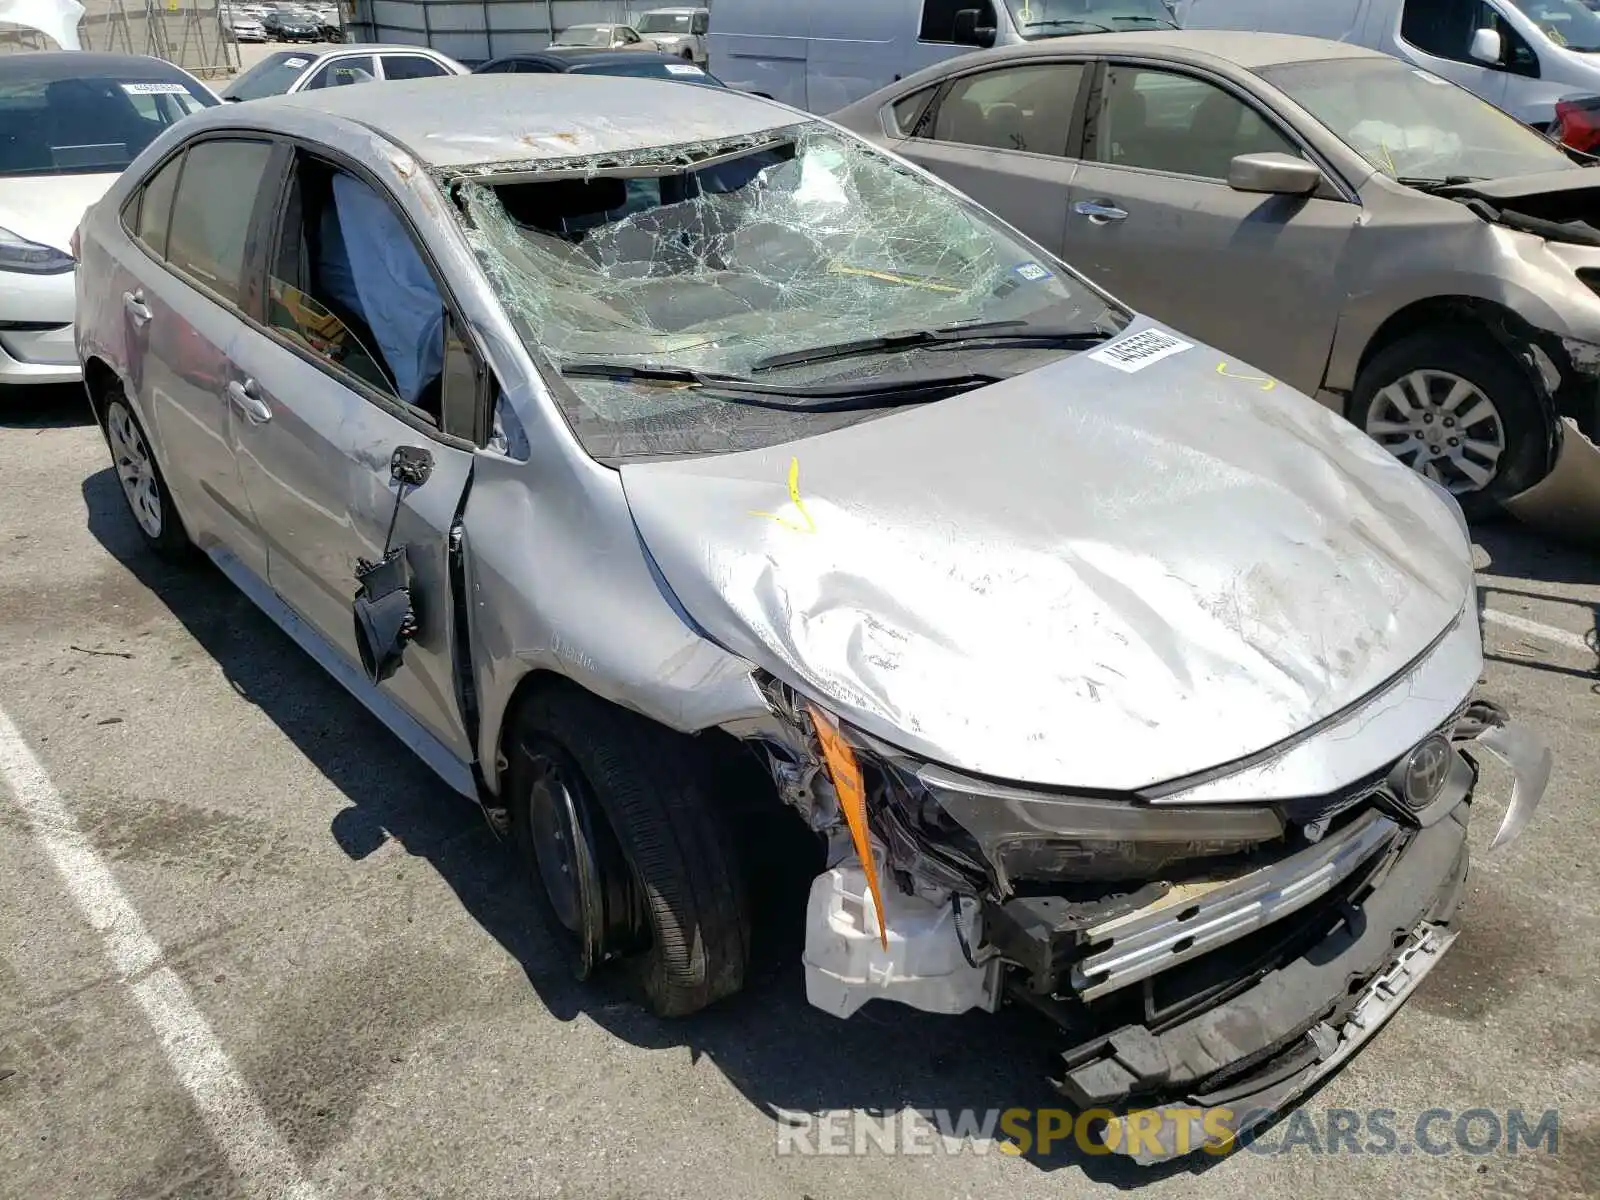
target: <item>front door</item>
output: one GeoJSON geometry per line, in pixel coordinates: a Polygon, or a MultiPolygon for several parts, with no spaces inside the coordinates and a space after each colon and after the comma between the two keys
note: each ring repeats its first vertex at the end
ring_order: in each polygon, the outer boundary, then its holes
{"type": "Polygon", "coordinates": [[[1046,62],[1001,67],[959,77],[895,149],[947,181],[1052,251],[1059,249],[1063,236],[1069,189],[1077,165],[1065,157],[1076,100],[1086,69],[1082,63],[1046,62]]]}
{"type": "Polygon", "coordinates": [[[373,185],[297,151],[267,269],[265,317],[269,333],[250,335],[235,348],[233,386],[256,414],[240,431],[237,454],[250,499],[266,539],[270,583],[279,596],[353,664],[360,660],[353,606],[359,561],[377,562],[388,547],[405,547],[419,629],[398,671],[381,686],[463,762],[473,758],[454,689],[453,640],[456,636],[450,579],[449,534],[470,479],[473,451],[439,438],[447,321],[440,289],[396,210],[373,185]],[[399,447],[420,448],[433,459],[432,477],[396,502],[400,487],[391,477],[391,458],[399,447]]]}
{"type": "Polygon", "coordinates": [[[1063,253],[1068,262],[1129,305],[1310,393],[1320,387],[1344,293],[1340,263],[1360,213],[1359,204],[1345,200],[1235,192],[1225,181],[1234,156],[1265,151],[1300,155],[1300,146],[1266,114],[1216,82],[1164,70],[1110,63],[1087,116],[1082,160],[1071,188],[1063,253]]]}

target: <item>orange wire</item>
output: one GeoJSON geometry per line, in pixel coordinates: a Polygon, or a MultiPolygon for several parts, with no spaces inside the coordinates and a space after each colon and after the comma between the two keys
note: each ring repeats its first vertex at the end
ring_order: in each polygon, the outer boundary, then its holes
{"type": "Polygon", "coordinates": [[[820,709],[808,703],[806,707],[811,714],[823,755],[874,901],[881,944],[886,952],[888,947],[882,895],[870,842],[864,782],[857,758],[832,718],[820,709]]]}

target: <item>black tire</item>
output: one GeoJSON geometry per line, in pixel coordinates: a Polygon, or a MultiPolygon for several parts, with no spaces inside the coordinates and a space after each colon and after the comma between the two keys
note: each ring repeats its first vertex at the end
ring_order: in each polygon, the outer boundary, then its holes
{"type": "MultiPolygon", "coordinates": [[[[1406,336],[1378,352],[1361,371],[1349,405],[1347,418],[1366,431],[1380,392],[1416,371],[1448,372],[1477,388],[1493,407],[1505,442],[1490,480],[1472,490],[1453,490],[1468,518],[1480,519],[1498,514],[1503,501],[1537,484],[1550,469],[1549,450],[1551,435],[1549,410],[1528,373],[1485,332],[1475,334],[1465,330],[1433,329],[1406,336]]],[[[1479,422],[1473,429],[1492,434],[1492,427],[1479,422]]]]}
{"type": "MultiPolygon", "coordinates": [[[[717,776],[707,752],[699,742],[607,703],[572,685],[557,685],[536,693],[520,707],[508,743],[508,796],[514,839],[554,933],[574,946],[578,977],[588,974],[582,942],[563,925],[542,879],[534,841],[532,801],[535,778],[553,759],[579,774],[566,785],[577,795],[605,875],[605,859],[619,859],[630,879],[640,941],[626,948],[620,963],[649,1010],[660,1017],[684,1017],[742,989],[749,960],[752,921],[746,879],[736,852],[729,817],[717,803],[717,776]]],[[[601,881],[613,918],[619,907],[615,878],[601,881]]]]}
{"type": "Polygon", "coordinates": [[[113,387],[102,398],[103,428],[120,488],[134,523],[147,547],[157,555],[173,561],[189,558],[194,548],[172,501],[170,491],[152,450],[147,436],[121,389],[113,387]],[[147,469],[149,494],[130,483],[130,475],[147,469]],[[136,501],[136,493],[143,497],[142,503],[136,501]],[[142,453],[143,465],[136,461],[142,453]]]}

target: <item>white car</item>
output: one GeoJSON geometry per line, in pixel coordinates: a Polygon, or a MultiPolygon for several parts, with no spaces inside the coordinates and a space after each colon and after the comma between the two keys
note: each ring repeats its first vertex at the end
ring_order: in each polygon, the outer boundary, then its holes
{"type": "Polygon", "coordinates": [[[673,54],[699,64],[707,62],[707,37],[709,25],[709,10],[704,7],[672,7],[649,10],[641,15],[636,24],[637,31],[663,52],[673,54]]]}
{"type": "Polygon", "coordinates": [[[101,197],[131,160],[163,131],[187,115],[220,102],[204,84],[177,67],[152,57],[88,52],[39,52],[0,56],[0,385],[72,382],[82,378],[74,343],[74,233],[85,208],[101,197]]]}

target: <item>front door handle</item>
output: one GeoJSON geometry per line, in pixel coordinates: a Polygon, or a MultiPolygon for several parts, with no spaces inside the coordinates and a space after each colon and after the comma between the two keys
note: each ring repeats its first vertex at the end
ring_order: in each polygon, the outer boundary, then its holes
{"type": "Polygon", "coordinates": [[[1129,216],[1128,212],[1109,200],[1086,200],[1074,204],[1074,210],[1077,214],[1088,217],[1093,224],[1101,224],[1124,220],[1129,216]]]}
{"type": "Polygon", "coordinates": [[[151,310],[144,302],[142,288],[140,290],[125,292],[122,298],[125,309],[136,324],[141,326],[150,321],[152,316],[151,310]]]}
{"type": "Polygon", "coordinates": [[[244,413],[248,420],[255,424],[265,423],[272,418],[272,409],[260,398],[254,379],[242,381],[233,381],[228,384],[226,389],[229,400],[244,413]]]}

